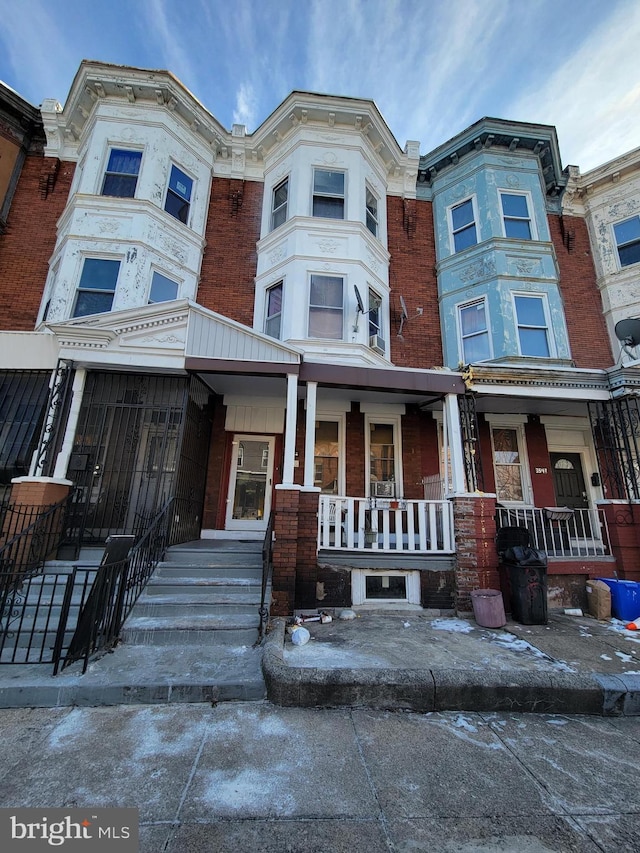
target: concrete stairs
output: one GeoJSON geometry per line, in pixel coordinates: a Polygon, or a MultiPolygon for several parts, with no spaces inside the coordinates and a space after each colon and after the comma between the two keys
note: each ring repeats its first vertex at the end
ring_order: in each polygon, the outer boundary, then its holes
{"type": "Polygon", "coordinates": [[[138,645],[175,646],[251,646],[258,640],[262,567],[261,542],[240,542],[233,540],[199,540],[169,548],[138,600],[124,626],[122,638],[125,643],[138,645]]]}

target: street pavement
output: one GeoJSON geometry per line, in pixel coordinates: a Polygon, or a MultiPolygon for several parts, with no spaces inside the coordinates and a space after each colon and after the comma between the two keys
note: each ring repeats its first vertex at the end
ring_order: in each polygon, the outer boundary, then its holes
{"type": "Polygon", "coordinates": [[[458,712],[421,713],[358,709],[314,709],[278,707],[265,701],[242,702],[0,710],[0,807],[135,807],[140,810],[140,853],[304,853],[311,851],[370,853],[612,853],[640,849],[640,717],[458,712]]]}

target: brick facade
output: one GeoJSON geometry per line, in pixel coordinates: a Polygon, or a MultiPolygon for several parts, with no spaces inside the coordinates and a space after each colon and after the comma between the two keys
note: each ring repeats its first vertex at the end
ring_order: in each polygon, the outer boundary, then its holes
{"type": "Polygon", "coordinates": [[[496,529],[495,520],[495,508],[496,502],[494,496],[481,496],[467,495],[454,498],[453,505],[456,557],[456,587],[455,606],[457,611],[463,612],[472,610],[471,591],[475,589],[500,588],[498,569],[498,559],[495,544],[496,529]]]}
{"type": "Polygon", "coordinates": [[[0,291],[0,330],[30,331],[34,329],[49,268],[49,263],[56,244],[56,224],[66,204],[75,170],[75,164],[41,156],[28,156],[25,160],[8,217],[6,234],[0,235],[0,280],[2,284],[0,291]]]}

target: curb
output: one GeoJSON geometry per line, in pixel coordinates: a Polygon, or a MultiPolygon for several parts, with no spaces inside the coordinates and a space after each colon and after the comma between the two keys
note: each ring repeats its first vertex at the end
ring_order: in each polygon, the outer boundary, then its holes
{"type": "Polygon", "coordinates": [[[380,710],[447,711],[486,711],[625,716],[640,715],[640,675],[614,676],[595,674],[580,675],[557,673],[507,671],[486,673],[473,670],[413,669],[325,669],[288,666],[284,661],[285,619],[272,619],[266,638],[262,663],[268,699],[276,705],[304,707],[367,707],[380,710]]]}

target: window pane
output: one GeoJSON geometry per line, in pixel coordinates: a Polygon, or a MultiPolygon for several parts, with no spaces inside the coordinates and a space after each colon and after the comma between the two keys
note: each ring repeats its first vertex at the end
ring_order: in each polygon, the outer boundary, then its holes
{"type": "Polygon", "coordinates": [[[456,231],[465,226],[470,224],[474,221],[473,216],[473,207],[471,199],[453,208],[451,212],[453,229],[456,231]]]}
{"type": "Polygon", "coordinates": [[[475,335],[464,339],[463,345],[464,349],[464,360],[468,363],[486,360],[490,358],[489,334],[485,332],[481,334],[475,335]]]}
{"type": "Polygon", "coordinates": [[[280,312],[282,307],[282,283],[269,289],[267,301],[268,301],[267,313],[268,317],[280,312]]]}
{"type": "Polygon", "coordinates": [[[324,170],[316,169],[314,173],[314,193],[338,195],[344,195],[344,173],[324,170]]]}
{"type": "Polygon", "coordinates": [[[504,466],[496,465],[496,489],[498,500],[523,501],[523,488],[522,484],[520,466],[504,466]]]}
{"type": "Polygon", "coordinates": [[[315,308],[311,307],[309,315],[309,337],[341,340],[343,336],[342,331],[342,310],[315,308]]]}
{"type": "Polygon", "coordinates": [[[619,245],[636,240],[640,240],[640,217],[636,216],[623,222],[614,225],[614,229],[616,240],[619,245]]]}
{"type": "Polygon", "coordinates": [[[546,330],[542,329],[536,329],[523,328],[519,329],[521,354],[525,356],[538,357],[549,357],[549,351],[546,330]]]}
{"type": "Polygon", "coordinates": [[[532,237],[529,220],[523,220],[505,219],[505,233],[508,238],[530,240],[532,237]]]}
{"type": "Polygon", "coordinates": [[[106,293],[87,291],[80,291],[78,294],[74,311],[74,317],[77,317],[106,312],[110,311],[113,303],[113,293],[106,293]]]}
{"type": "Polygon", "coordinates": [[[456,252],[462,251],[470,246],[476,245],[477,241],[476,228],[474,223],[472,225],[459,231],[454,234],[454,247],[456,252]]]}
{"type": "Polygon", "coordinates": [[[493,430],[495,461],[499,464],[508,464],[519,463],[519,459],[517,434],[515,430],[506,428],[498,428],[493,430]]]}
{"type": "Polygon", "coordinates": [[[625,266],[640,262],[640,239],[639,241],[618,249],[621,266],[625,266]]]}
{"type": "Polygon", "coordinates": [[[177,298],[178,290],[178,283],[157,272],[154,272],[151,287],[149,299],[149,304],[173,300],[177,298]]]}
{"type": "Polygon", "coordinates": [[[128,151],[119,149],[113,149],[110,154],[107,171],[136,176],[138,176],[142,153],[140,152],[128,151]]]}
{"type": "Polygon", "coordinates": [[[283,204],[286,204],[288,197],[288,181],[283,181],[274,191],[274,196],[273,205],[274,209],[279,207],[283,204]]]}
{"type": "Polygon", "coordinates": [[[81,289],[104,290],[110,290],[114,292],[119,271],[120,261],[114,260],[87,258],[84,262],[79,287],[81,289]]]}
{"type": "Polygon", "coordinates": [[[537,326],[546,328],[546,322],[543,304],[543,300],[539,298],[516,296],[515,299],[518,323],[521,325],[537,326]]]}
{"type": "Polygon", "coordinates": [[[171,171],[169,183],[169,189],[182,199],[186,201],[190,201],[193,182],[191,178],[189,177],[177,167],[173,164],[171,171]]]}
{"type": "Polygon", "coordinates": [[[170,190],[167,193],[165,205],[165,210],[180,221],[186,224],[188,219],[189,207],[189,203],[181,199],[170,190]]]}
{"type": "Polygon", "coordinates": [[[331,422],[321,421],[316,424],[314,459],[314,484],[320,487],[323,493],[338,494],[338,467],[339,459],[338,422],[331,422]]]}
{"type": "Polygon", "coordinates": [[[133,198],[135,194],[135,190],[137,185],[137,176],[120,175],[116,174],[112,175],[107,174],[104,179],[102,195],[107,196],[112,196],[124,198],[133,198]]]}
{"type": "Polygon", "coordinates": [[[528,218],[529,215],[526,196],[522,195],[515,195],[502,193],[501,195],[503,212],[504,212],[505,216],[528,218]]]}
{"type": "Polygon", "coordinates": [[[311,294],[310,303],[314,306],[330,306],[342,309],[343,299],[343,282],[342,278],[316,275],[311,275],[311,294]]]}
{"type": "Polygon", "coordinates": [[[340,219],[344,219],[344,198],[339,198],[321,197],[316,196],[313,200],[313,217],[319,217],[340,219]]]}
{"type": "Polygon", "coordinates": [[[481,331],[486,330],[485,303],[478,303],[476,304],[462,308],[460,312],[462,332],[463,336],[481,331]]]}

